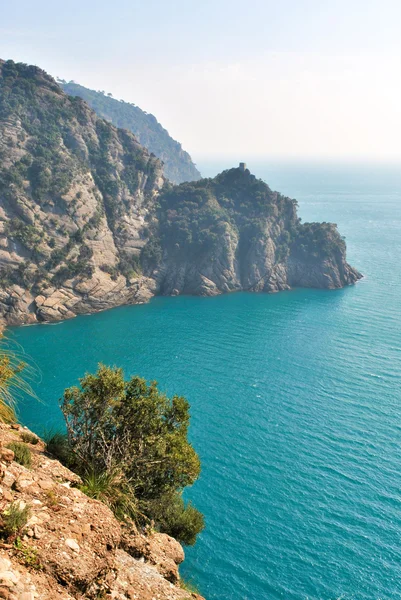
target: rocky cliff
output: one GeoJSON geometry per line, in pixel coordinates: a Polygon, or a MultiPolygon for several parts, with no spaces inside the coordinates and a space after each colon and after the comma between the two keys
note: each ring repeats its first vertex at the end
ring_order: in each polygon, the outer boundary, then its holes
{"type": "Polygon", "coordinates": [[[297,286],[335,288],[355,282],[361,275],[346,263],[344,241],[333,224],[301,224],[296,213],[296,202],[274,191],[247,171],[232,169],[214,178],[174,186],[163,178],[160,161],[140,145],[132,133],[115,127],[95,114],[81,98],[67,96],[50,76],[36,67],[0,61],[0,321],[5,325],[59,320],[124,304],[145,302],[154,294],[196,294],[211,295],[235,290],[276,291],[297,286]]]}
{"type": "Polygon", "coordinates": [[[30,438],[38,443],[26,443],[32,455],[32,463],[30,469],[14,461],[14,452],[6,447],[13,443],[20,443],[28,433],[24,427],[0,424],[0,545],[0,598],[6,600],[103,599],[129,600],[203,600],[199,595],[185,590],[180,580],[178,565],[184,560],[184,552],[179,543],[169,536],[150,531],[142,532],[132,528],[128,529],[116,520],[109,508],[100,502],[89,498],[78,489],[79,477],[45,454],[43,443],[30,433],[30,438]],[[9,519],[13,509],[19,513],[19,518],[9,519]]]}
{"type": "Polygon", "coordinates": [[[172,138],[153,115],[142,110],[134,104],[118,100],[111,97],[103,92],[91,90],[73,82],[66,82],[60,81],[60,85],[67,94],[81,97],[101,117],[109,121],[116,126],[130,131],[135,134],[140,144],[156,155],[163,163],[164,174],[172,182],[178,184],[185,181],[199,180],[201,176],[188,153],[182,149],[181,144],[172,138]]]}
{"type": "Polygon", "coordinates": [[[142,254],[146,273],[157,282],[158,293],[170,295],[183,294],[211,295],[238,290],[273,292],[298,287],[337,288],[354,283],[361,275],[346,263],[346,245],[335,224],[325,223],[302,224],[297,216],[297,202],[271,190],[263,181],[257,179],[247,170],[236,168],[224,172],[213,179],[205,179],[195,183],[172,187],[167,185],[159,196],[159,204],[150,227],[151,237],[142,254]]]}
{"type": "Polygon", "coordinates": [[[82,99],[68,97],[53,80],[40,69],[8,61],[0,64],[0,316],[7,324],[65,318],[78,313],[102,309],[124,303],[144,301],[153,285],[141,276],[139,260],[141,249],[146,240],[146,215],[153,206],[154,196],[163,184],[161,163],[138,143],[131,132],[117,129],[97,116],[82,99]]]}

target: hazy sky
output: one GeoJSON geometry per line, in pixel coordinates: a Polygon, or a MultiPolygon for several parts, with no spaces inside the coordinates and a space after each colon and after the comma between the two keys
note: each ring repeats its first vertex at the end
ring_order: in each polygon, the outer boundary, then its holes
{"type": "Polygon", "coordinates": [[[91,88],[105,90],[154,114],[176,139],[197,159],[222,155],[245,160],[258,156],[282,157],[365,159],[401,161],[401,0],[141,0],[17,0],[0,0],[0,57],[39,65],[55,76],[73,80],[91,88]]]}

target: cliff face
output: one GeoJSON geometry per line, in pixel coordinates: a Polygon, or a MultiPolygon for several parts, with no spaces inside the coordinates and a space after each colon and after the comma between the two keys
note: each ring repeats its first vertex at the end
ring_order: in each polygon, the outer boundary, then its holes
{"type": "Polygon", "coordinates": [[[193,163],[189,154],[183,150],[180,143],[174,140],[153,115],[145,112],[133,104],[117,100],[104,94],[104,92],[98,92],[86,88],[73,82],[61,82],[61,87],[66,93],[72,96],[78,96],[85,100],[92,109],[101,117],[109,121],[117,127],[129,130],[136,136],[140,144],[156,155],[163,163],[163,169],[166,176],[171,182],[178,184],[185,181],[191,181],[200,179],[201,175],[193,163]]]}
{"type": "Polygon", "coordinates": [[[4,517],[12,505],[28,511],[26,522],[20,524],[19,530],[0,543],[0,598],[8,600],[53,600],[57,598],[64,600],[110,598],[117,600],[191,600],[204,600],[198,595],[181,588],[178,566],[184,559],[183,549],[177,541],[165,534],[140,532],[135,529],[126,529],[115,518],[109,508],[100,502],[89,498],[75,487],[79,484],[79,477],[54,460],[45,455],[43,443],[27,444],[32,454],[32,467],[28,469],[14,461],[14,453],[5,447],[11,442],[21,442],[21,434],[26,434],[25,428],[0,424],[0,532],[6,531],[4,517]]]}
{"type": "Polygon", "coordinates": [[[147,298],[153,284],[142,277],[139,262],[141,249],[146,241],[145,217],[153,205],[153,198],[163,183],[161,163],[138,143],[130,132],[117,129],[101,119],[80,99],[68,97],[48,75],[40,69],[10,62],[0,62],[0,316],[8,324],[43,320],[54,320],[147,298]]]}
{"type": "Polygon", "coordinates": [[[247,171],[232,169],[213,178],[174,186],[163,178],[161,162],[140,145],[132,133],[115,127],[97,116],[82,99],[67,96],[51,77],[36,67],[0,61],[0,322],[7,325],[59,320],[124,304],[145,302],[154,294],[195,294],[210,295],[236,290],[277,291],[296,286],[334,288],[354,283],[361,275],[346,263],[346,245],[333,224],[301,224],[296,213],[296,202],[274,191],[247,171]]]}

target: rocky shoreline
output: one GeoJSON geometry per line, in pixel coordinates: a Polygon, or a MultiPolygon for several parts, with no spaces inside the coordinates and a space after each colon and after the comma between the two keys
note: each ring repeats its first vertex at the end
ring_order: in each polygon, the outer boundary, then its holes
{"type": "MultiPolygon", "coordinates": [[[[92,290],[85,292],[72,287],[51,288],[36,296],[16,285],[5,293],[0,289],[0,327],[16,326],[43,323],[53,323],[73,318],[79,315],[95,313],[125,305],[145,304],[158,293],[157,281],[144,277],[128,285],[124,282],[111,286],[100,278],[93,286],[92,290]]],[[[221,291],[211,280],[201,274],[197,274],[192,289],[177,286],[178,275],[174,279],[171,273],[163,282],[164,289],[169,289],[169,293],[163,295],[175,296],[183,294],[211,296],[238,291],[274,293],[299,287],[310,287],[326,289],[336,289],[344,287],[337,268],[327,264],[327,270],[312,269],[305,278],[305,285],[290,286],[285,278],[276,273],[272,278],[271,272],[259,279],[256,286],[245,290],[238,286],[233,289],[221,291]],[[308,285],[312,279],[315,285],[308,285]]],[[[347,266],[344,270],[343,276],[349,286],[355,283],[362,277],[357,271],[347,266]]],[[[298,272],[293,278],[302,283],[302,272],[298,272]]],[[[292,264],[290,272],[297,272],[298,264],[292,264]]]]}

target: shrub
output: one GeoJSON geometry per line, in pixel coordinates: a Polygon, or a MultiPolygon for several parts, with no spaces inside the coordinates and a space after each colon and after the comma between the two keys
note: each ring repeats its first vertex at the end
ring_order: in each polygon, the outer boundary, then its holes
{"type": "Polygon", "coordinates": [[[61,402],[61,406],[66,422],[69,444],[82,466],[84,472],[93,470],[99,473],[120,469],[135,490],[136,496],[140,499],[158,498],[164,493],[193,484],[200,472],[199,458],[187,438],[189,422],[189,405],[185,398],[174,396],[171,400],[159,391],[155,382],[147,384],[145,380],[135,376],[125,382],[122,369],[107,367],[101,364],[96,375],[87,375],[80,380],[81,386],[67,389],[61,402]]]}
{"type": "Polygon", "coordinates": [[[26,525],[30,515],[30,510],[28,506],[21,507],[20,502],[14,502],[7,508],[9,509],[4,510],[1,516],[2,518],[2,531],[5,537],[10,537],[19,533],[26,525]]]}
{"type": "MultiPolygon", "coordinates": [[[[66,421],[68,440],[68,451],[74,454],[75,469],[84,478],[82,489],[87,495],[106,502],[119,519],[131,518],[141,523],[154,519],[161,530],[175,534],[177,538],[185,543],[193,544],[199,531],[203,530],[203,517],[191,504],[185,506],[180,493],[183,488],[194,483],[200,472],[199,458],[187,438],[189,422],[189,405],[185,398],[175,396],[170,399],[159,391],[155,382],[149,383],[136,376],[125,382],[122,370],[101,365],[95,375],[88,374],[80,380],[80,387],[67,388],[61,401],[61,407],[66,421]]],[[[63,439],[62,449],[67,444],[63,439]]]]}
{"type": "Polygon", "coordinates": [[[204,517],[189,501],[186,505],[180,493],[175,492],[166,495],[155,501],[149,503],[147,510],[152,516],[158,529],[185,544],[192,545],[195,543],[197,534],[201,532],[204,528],[204,517]]]}
{"type": "Polygon", "coordinates": [[[54,490],[55,489],[50,489],[45,491],[45,493],[47,501],[47,505],[52,507],[57,506],[59,502],[59,498],[57,494],[54,490]]]}
{"type": "Polygon", "coordinates": [[[19,442],[13,442],[6,446],[14,452],[14,460],[23,466],[29,468],[31,467],[31,452],[29,448],[26,444],[19,442]]]}
{"type": "Polygon", "coordinates": [[[24,432],[21,432],[20,436],[23,441],[23,442],[28,443],[34,445],[38,444],[39,440],[39,438],[35,435],[30,432],[26,431],[22,431],[24,432]]]}

